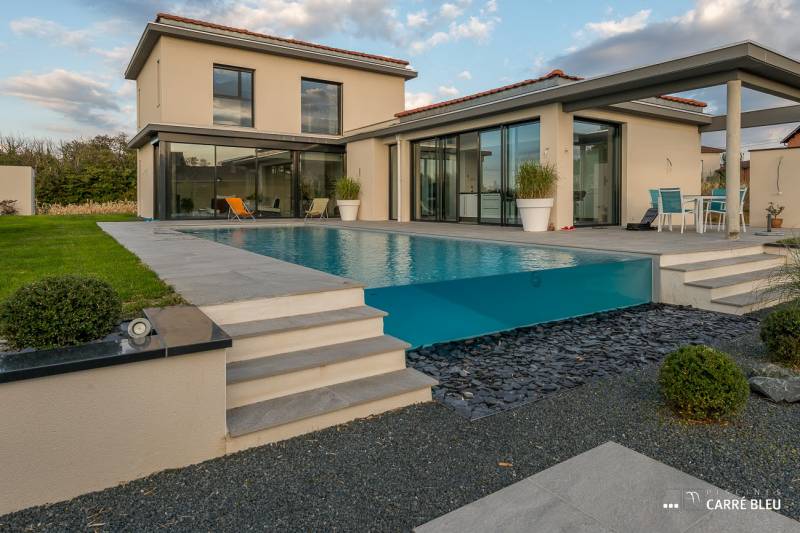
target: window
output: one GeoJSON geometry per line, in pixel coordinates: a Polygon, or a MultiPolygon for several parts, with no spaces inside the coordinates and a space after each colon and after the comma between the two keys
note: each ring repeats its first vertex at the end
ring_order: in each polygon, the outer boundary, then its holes
{"type": "Polygon", "coordinates": [[[301,82],[301,129],[303,133],[341,135],[341,84],[303,78],[301,82]]]}
{"type": "Polygon", "coordinates": [[[618,125],[575,119],[573,123],[573,167],[574,225],[617,225],[620,219],[620,129],[618,125]]]}
{"type": "Polygon", "coordinates": [[[397,200],[398,184],[398,159],[397,144],[389,145],[389,220],[397,220],[398,214],[398,204],[397,200]]]}
{"type": "Polygon", "coordinates": [[[253,72],[249,70],[215,66],[213,70],[214,112],[213,124],[251,127],[253,126],[253,72]]]}

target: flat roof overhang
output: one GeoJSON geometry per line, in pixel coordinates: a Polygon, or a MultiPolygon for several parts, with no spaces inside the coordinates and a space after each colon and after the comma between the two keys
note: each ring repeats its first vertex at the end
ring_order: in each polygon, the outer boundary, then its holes
{"type": "Polygon", "coordinates": [[[135,149],[152,142],[163,141],[202,144],[208,144],[243,147],[339,152],[344,151],[345,143],[343,139],[282,134],[267,132],[251,131],[170,124],[151,123],[140,130],[128,143],[128,148],[135,149]]]}
{"type": "MultiPolygon", "coordinates": [[[[346,137],[348,141],[402,133],[529,107],[561,102],[565,112],[578,113],[585,109],[610,108],[672,120],[696,124],[704,131],[717,131],[724,128],[725,118],[664,105],[660,106],[643,100],[661,95],[720,85],[732,80],[740,80],[743,86],[783,98],[800,102],[800,62],[751,41],[746,41],[704,52],[659,63],[535,91],[477,103],[472,106],[449,110],[445,106],[439,113],[403,119],[394,125],[346,137]]],[[[800,108],[791,107],[743,113],[743,127],[800,121],[800,108]]]]}
{"type": "Polygon", "coordinates": [[[143,67],[153,48],[161,36],[167,36],[230,47],[263,52],[283,56],[392,75],[400,76],[407,80],[417,77],[417,72],[413,69],[385,62],[321,50],[314,50],[222,34],[153,22],[149,22],[138,42],[124,75],[127,80],[135,80],[143,67]]]}

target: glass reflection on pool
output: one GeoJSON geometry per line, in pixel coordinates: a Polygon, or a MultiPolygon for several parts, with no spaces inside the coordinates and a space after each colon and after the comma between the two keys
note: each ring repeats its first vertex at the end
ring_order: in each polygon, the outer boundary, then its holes
{"type": "Polygon", "coordinates": [[[388,232],[312,226],[282,226],[267,228],[228,228],[184,230],[190,234],[364,283],[366,303],[390,313],[385,322],[385,331],[418,346],[484,334],[539,323],[649,302],[651,298],[651,260],[639,256],[481,241],[432,237],[388,232]]]}

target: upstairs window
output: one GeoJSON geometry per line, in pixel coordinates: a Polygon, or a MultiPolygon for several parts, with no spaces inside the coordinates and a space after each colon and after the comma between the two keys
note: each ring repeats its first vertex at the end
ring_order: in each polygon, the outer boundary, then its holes
{"type": "Polygon", "coordinates": [[[253,71],[249,70],[230,67],[215,66],[213,70],[214,114],[213,120],[215,125],[225,125],[249,127],[253,127],[253,71]]]}
{"type": "Polygon", "coordinates": [[[336,135],[341,135],[341,84],[303,78],[301,82],[301,132],[306,133],[336,135]]]}

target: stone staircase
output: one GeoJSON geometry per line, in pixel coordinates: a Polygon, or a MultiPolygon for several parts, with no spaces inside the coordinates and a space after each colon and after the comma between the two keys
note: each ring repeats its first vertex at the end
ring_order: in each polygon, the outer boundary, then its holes
{"type": "Polygon", "coordinates": [[[363,288],[349,288],[210,306],[202,309],[233,338],[233,346],[227,351],[227,379],[226,396],[228,436],[227,445],[228,453],[285,439],[331,426],[431,399],[431,387],[436,384],[435,380],[405,365],[407,343],[383,333],[383,311],[364,305],[363,288]]]}
{"type": "Polygon", "coordinates": [[[782,281],[780,269],[786,262],[786,256],[778,253],[768,253],[762,244],[720,251],[667,255],[662,256],[660,262],[660,298],[662,302],[682,305],[739,315],[775,305],[781,301],[780,285],[782,281]]]}

